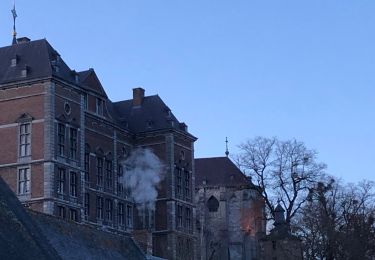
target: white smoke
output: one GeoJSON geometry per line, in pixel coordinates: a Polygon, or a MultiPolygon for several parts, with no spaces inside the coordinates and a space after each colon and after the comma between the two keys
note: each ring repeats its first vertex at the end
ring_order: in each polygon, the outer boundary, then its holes
{"type": "Polygon", "coordinates": [[[140,210],[146,209],[153,210],[155,209],[155,202],[158,196],[157,187],[163,178],[163,165],[159,159],[150,149],[144,148],[138,148],[133,150],[129,157],[122,163],[125,170],[123,176],[119,180],[130,193],[130,195],[134,200],[140,210]]]}

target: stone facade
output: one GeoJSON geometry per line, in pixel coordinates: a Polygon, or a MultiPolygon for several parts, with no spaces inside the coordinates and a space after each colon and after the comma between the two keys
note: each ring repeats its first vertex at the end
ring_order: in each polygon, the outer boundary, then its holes
{"type": "Polygon", "coordinates": [[[154,255],[170,259],[193,259],[195,244],[194,228],[195,208],[193,199],[194,183],[194,142],[196,138],[189,133],[185,124],[179,122],[164,103],[158,96],[145,96],[142,88],[133,89],[133,99],[114,103],[109,100],[93,69],[77,73],[70,69],[46,40],[27,41],[0,49],[0,111],[0,139],[2,155],[0,159],[0,175],[17,195],[20,201],[26,206],[34,210],[128,235],[135,230],[145,230],[151,234],[150,246],[154,255]],[[127,173],[121,164],[133,150],[139,147],[147,147],[155,153],[165,166],[164,178],[159,186],[155,212],[149,212],[149,221],[147,225],[141,220],[145,217],[138,215],[132,197],[122,189],[119,176],[127,173]],[[185,248],[191,249],[188,253],[185,248]]]}
{"type": "Polygon", "coordinates": [[[251,183],[227,157],[220,157],[216,158],[210,158],[196,159],[196,189],[197,215],[197,234],[198,238],[197,249],[197,259],[241,259],[245,260],[255,259],[259,259],[259,245],[258,241],[265,233],[264,208],[264,204],[257,190],[257,187],[251,183]]]}

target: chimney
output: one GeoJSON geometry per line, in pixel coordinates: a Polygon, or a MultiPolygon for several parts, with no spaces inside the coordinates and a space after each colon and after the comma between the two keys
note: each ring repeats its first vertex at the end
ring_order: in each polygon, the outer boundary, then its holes
{"type": "Polygon", "coordinates": [[[17,41],[18,44],[27,43],[31,41],[28,37],[20,37],[22,38],[18,38],[17,41]]]}
{"type": "Polygon", "coordinates": [[[140,88],[134,88],[133,91],[133,106],[141,106],[143,102],[145,91],[144,89],[139,87],[140,88]]]}

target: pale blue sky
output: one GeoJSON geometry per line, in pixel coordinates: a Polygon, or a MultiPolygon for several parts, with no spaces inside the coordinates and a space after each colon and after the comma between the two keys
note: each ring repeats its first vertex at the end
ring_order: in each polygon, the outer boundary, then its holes
{"type": "MultiPolygon", "coordinates": [[[[135,0],[131,1],[69,0],[60,1],[42,0],[17,0],[17,19],[18,36],[27,36],[32,39],[46,38],[62,56],[72,69],[81,70],[94,67],[110,98],[114,101],[131,98],[131,88],[139,86],[145,87],[147,95],[159,94],[180,120],[188,123],[190,132],[199,138],[196,144],[196,157],[223,156],[225,149],[225,136],[230,139],[230,152],[235,155],[239,143],[255,136],[277,136],[281,139],[296,138],[319,152],[319,159],[328,164],[328,172],[349,181],[358,181],[364,178],[375,180],[375,122],[374,118],[375,84],[375,1],[315,0],[274,1],[230,0],[135,0]]],[[[0,46],[9,45],[11,41],[12,19],[11,14],[12,0],[0,1],[0,46]]]]}

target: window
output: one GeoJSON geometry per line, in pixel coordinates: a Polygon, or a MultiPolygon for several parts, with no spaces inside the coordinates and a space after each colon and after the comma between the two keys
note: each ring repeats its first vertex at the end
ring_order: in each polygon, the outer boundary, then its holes
{"type": "Polygon", "coordinates": [[[190,173],[189,171],[185,171],[185,194],[186,198],[190,198],[190,173]]]}
{"type": "Polygon", "coordinates": [[[219,207],[219,201],[213,196],[212,196],[208,199],[207,204],[207,206],[209,210],[209,212],[217,212],[219,207]]]}
{"type": "Polygon", "coordinates": [[[30,192],[30,168],[23,168],[18,170],[18,194],[22,195],[30,192]]]}
{"type": "Polygon", "coordinates": [[[182,227],[183,220],[183,216],[182,215],[183,213],[183,209],[181,205],[178,205],[177,208],[177,227],[182,227]]]}
{"type": "Polygon", "coordinates": [[[65,155],[65,125],[60,123],[58,125],[58,155],[63,156],[65,155]]]}
{"type": "Polygon", "coordinates": [[[88,96],[86,93],[84,94],[83,95],[84,104],[83,102],[84,105],[84,109],[87,110],[88,108],[88,96]]]}
{"type": "Polygon", "coordinates": [[[117,188],[117,192],[119,196],[123,196],[124,194],[124,187],[122,182],[123,178],[122,179],[123,173],[123,166],[120,164],[119,163],[118,170],[118,177],[117,188]]]}
{"type": "Polygon", "coordinates": [[[99,186],[103,186],[103,158],[98,157],[97,160],[97,185],[99,186]]]}
{"type": "Polygon", "coordinates": [[[132,206],[128,205],[127,206],[127,227],[132,227],[133,225],[133,219],[132,206]]]}
{"type": "Polygon", "coordinates": [[[73,128],[70,128],[70,158],[73,159],[77,159],[77,129],[73,128]]]}
{"type": "Polygon", "coordinates": [[[177,168],[177,185],[176,194],[178,197],[182,195],[182,170],[179,168],[177,168]]]}
{"type": "Polygon", "coordinates": [[[103,109],[104,103],[102,99],[98,98],[96,100],[96,113],[99,115],[103,115],[103,109]]]}
{"type": "Polygon", "coordinates": [[[77,222],[78,218],[77,217],[77,211],[73,209],[71,209],[69,210],[70,216],[70,220],[73,221],[77,222]]]}
{"type": "Polygon", "coordinates": [[[84,198],[84,214],[87,218],[89,216],[90,208],[90,198],[89,193],[85,193],[84,198]]]}
{"type": "Polygon", "coordinates": [[[99,220],[103,219],[103,198],[99,196],[97,196],[97,219],[101,219],[99,220]]]}
{"type": "Polygon", "coordinates": [[[31,152],[31,125],[30,123],[20,124],[20,139],[19,143],[20,147],[19,148],[19,156],[22,157],[26,156],[30,156],[31,152]]]}
{"type": "Polygon", "coordinates": [[[57,192],[60,194],[64,194],[65,188],[65,169],[61,168],[59,168],[58,171],[58,188],[57,192]]]}
{"type": "Polygon", "coordinates": [[[277,249],[277,242],[276,241],[272,241],[272,249],[275,250],[277,249]]]}
{"type": "Polygon", "coordinates": [[[112,200],[108,199],[106,199],[106,220],[110,222],[113,220],[113,204],[112,200]]]}
{"type": "Polygon", "coordinates": [[[77,173],[75,172],[71,172],[70,177],[70,195],[74,197],[77,197],[77,173]]]}
{"type": "Polygon", "coordinates": [[[186,208],[185,210],[185,214],[186,220],[185,226],[187,229],[191,229],[192,226],[191,225],[192,221],[191,223],[191,210],[190,208],[186,208]]]}
{"type": "Polygon", "coordinates": [[[112,182],[113,184],[112,177],[112,161],[108,160],[106,160],[106,178],[105,182],[106,184],[106,188],[111,189],[112,187],[112,182]]]}
{"type": "Polygon", "coordinates": [[[186,152],[182,151],[180,153],[180,160],[185,160],[185,153],[186,152]]]}
{"type": "Polygon", "coordinates": [[[63,219],[65,219],[66,215],[65,207],[62,206],[58,206],[58,216],[63,219]]]}
{"type": "Polygon", "coordinates": [[[89,182],[89,177],[90,161],[90,153],[86,151],[84,157],[84,169],[85,173],[84,177],[86,182],[89,182]]]}
{"type": "Polygon", "coordinates": [[[118,206],[118,224],[122,226],[125,225],[125,212],[124,212],[125,210],[124,205],[123,203],[119,203],[118,206]]]}

